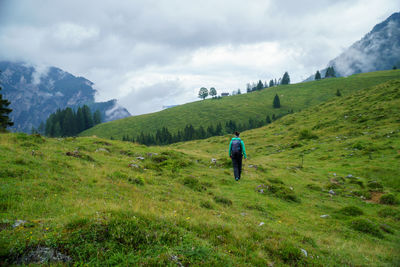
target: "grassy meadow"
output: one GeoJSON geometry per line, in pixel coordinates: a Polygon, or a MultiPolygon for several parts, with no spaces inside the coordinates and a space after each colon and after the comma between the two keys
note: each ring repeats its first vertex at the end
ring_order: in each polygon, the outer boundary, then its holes
{"type": "MultiPolygon", "coordinates": [[[[314,90],[326,90],[312,103],[313,107],[286,116],[267,126],[241,133],[249,159],[244,162],[244,171],[241,181],[234,181],[227,149],[231,136],[223,136],[160,147],[148,147],[131,143],[94,137],[62,138],[55,139],[23,134],[0,134],[0,175],[1,179],[0,204],[0,265],[29,264],[25,257],[37,247],[48,247],[69,257],[69,265],[95,265],[248,266],[400,266],[400,260],[400,178],[400,80],[396,79],[362,90],[340,88],[344,96],[331,98],[337,87],[327,85],[338,82],[331,79],[313,83],[314,90]],[[328,89],[319,88],[320,84],[326,84],[328,89]],[[18,226],[14,224],[19,220],[25,221],[18,226]]],[[[279,93],[289,97],[289,91],[307,84],[279,87],[279,93]]],[[[203,103],[227,103],[245,96],[236,96],[220,100],[208,100],[203,103]]],[[[257,95],[274,95],[273,88],[247,95],[257,100],[257,95]]],[[[365,76],[384,75],[395,76],[399,73],[389,71],[365,76]]],[[[341,78],[344,83],[355,77],[341,78]]],[[[175,112],[180,107],[163,112],[175,112]]]]}
{"type": "Polygon", "coordinates": [[[167,127],[171,133],[175,133],[179,130],[182,130],[187,124],[191,124],[195,127],[203,126],[206,130],[211,125],[215,127],[217,123],[222,123],[223,127],[227,121],[231,120],[243,123],[247,123],[249,119],[264,120],[268,114],[271,118],[274,113],[277,116],[287,114],[289,110],[296,112],[321,103],[333,98],[338,90],[345,96],[353,93],[358,90],[371,87],[388,80],[400,78],[400,71],[396,70],[357,74],[348,77],[329,79],[324,79],[317,81],[274,87],[246,94],[224,97],[220,99],[208,99],[190,103],[168,109],[158,112],[136,116],[110,122],[100,124],[81,133],[80,136],[90,136],[94,135],[104,138],[113,138],[121,140],[125,135],[137,137],[141,132],[155,134],[155,132],[163,127],[167,127]],[[280,110],[272,108],[273,99],[276,94],[279,95],[281,106],[280,110]]]}

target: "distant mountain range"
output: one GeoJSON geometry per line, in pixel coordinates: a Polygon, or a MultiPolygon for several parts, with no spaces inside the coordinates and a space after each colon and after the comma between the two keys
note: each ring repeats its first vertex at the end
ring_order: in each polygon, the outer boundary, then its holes
{"type": "MultiPolygon", "coordinates": [[[[363,38],[352,45],[345,51],[337,57],[329,62],[327,66],[333,66],[337,76],[347,76],[358,73],[368,72],[391,69],[395,66],[400,69],[400,12],[398,12],[393,14],[384,21],[378,24],[367,34],[363,38]]],[[[323,78],[325,76],[326,68],[320,71],[323,78]]],[[[305,81],[314,80],[314,74],[307,79],[305,81]]]]}
{"type": "Polygon", "coordinates": [[[94,98],[96,91],[93,87],[93,83],[82,77],[77,77],[56,67],[50,67],[43,70],[42,69],[18,62],[0,61],[0,84],[3,89],[2,93],[11,103],[10,108],[14,109],[10,115],[14,124],[11,131],[30,132],[33,126],[36,128],[47,119],[49,115],[59,109],[63,109],[67,107],[77,107],[85,104],[89,106],[93,112],[98,109],[102,115],[102,121],[109,121],[124,118],[132,115],[127,110],[119,105],[115,99],[105,102],[95,102],[94,98]]]}

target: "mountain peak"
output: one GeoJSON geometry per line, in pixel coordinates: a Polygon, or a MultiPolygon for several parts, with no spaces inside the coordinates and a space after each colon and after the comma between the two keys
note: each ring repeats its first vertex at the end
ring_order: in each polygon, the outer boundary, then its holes
{"type": "Polygon", "coordinates": [[[11,117],[14,122],[14,126],[12,130],[25,132],[29,132],[33,126],[37,128],[41,122],[45,121],[49,115],[59,109],[63,109],[67,107],[71,107],[75,108],[79,106],[87,105],[94,111],[98,109],[102,114],[103,121],[108,121],[122,118],[130,116],[129,112],[124,108],[118,105],[116,100],[112,100],[105,102],[95,102],[95,95],[97,91],[92,87],[94,83],[83,77],[77,77],[57,67],[33,66],[29,64],[21,62],[0,61],[0,69],[2,72],[0,78],[0,82],[3,88],[3,92],[6,98],[12,102],[10,106],[13,110],[11,117]]]}
{"type": "Polygon", "coordinates": [[[399,24],[400,22],[400,12],[396,12],[391,15],[384,21],[374,26],[370,34],[376,32],[378,32],[382,30],[386,27],[387,27],[389,23],[394,23],[399,24]]]}
{"type": "MultiPolygon", "coordinates": [[[[400,12],[394,13],[382,22],[374,26],[372,30],[368,33],[360,40],[356,42],[341,54],[337,57],[329,62],[327,66],[334,66],[337,76],[347,76],[358,73],[392,69],[395,66],[400,69],[400,12]]],[[[314,74],[307,79],[304,81],[314,80],[314,74]]],[[[324,74],[326,69],[324,69],[319,71],[324,74]]]]}

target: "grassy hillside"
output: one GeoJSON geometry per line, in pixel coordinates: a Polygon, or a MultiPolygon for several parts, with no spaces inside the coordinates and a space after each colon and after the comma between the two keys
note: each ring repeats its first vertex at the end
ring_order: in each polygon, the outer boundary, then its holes
{"type": "Polygon", "coordinates": [[[384,71],[354,75],[346,78],[325,79],[318,81],[275,87],[252,93],[232,96],[219,99],[210,99],[187,104],[154,113],[131,117],[98,125],[82,133],[81,136],[90,136],[95,135],[99,137],[108,138],[113,137],[121,140],[124,135],[135,136],[139,135],[141,131],[154,134],[159,129],[167,126],[172,133],[184,128],[189,123],[198,128],[201,124],[205,129],[210,125],[216,125],[219,121],[224,125],[226,121],[232,120],[247,123],[250,118],[260,120],[265,120],[266,116],[285,114],[290,110],[298,111],[323,102],[334,97],[338,88],[343,95],[348,95],[358,90],[370,87],[391,79],[400,78],[400,70],[395,71],[384,71]],[[272,109],[273,97],[278,93],[282,107],[279,109],[272,109]]]}
{"type": "Polygon", "coordinates": [[[372,88],[334,99],[296,114],[289,115],[265,127],[242,133],[249,159],[245,163],[242,180],[235,183],[226,153],[230,135],[160,147],[147,147],[133,144],[90,137],[50,139],[22,134],[0,134],[0,196],[1,220],[0,243],[0,265],[34,262],[50,248],[58,258],[91,265],[141,265],[278,266],[400,266],[400,209],[398,205],[400,189],[400,118],[400,80],[393,80],[372,88]],[[18,220],[26,221],[18,226],[12,227],[18,220]]]}

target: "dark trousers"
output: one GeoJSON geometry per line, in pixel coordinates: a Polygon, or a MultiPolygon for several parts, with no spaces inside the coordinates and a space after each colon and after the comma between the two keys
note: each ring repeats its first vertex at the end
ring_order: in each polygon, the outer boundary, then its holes
{"type": "Polygon", "coordinates": [[[232,154],[232,161],[234,173],[234,177],[236,178],[240,178],[241,177],[242,167],[242,159],[243,155],[241,154],[232,154]]]}

